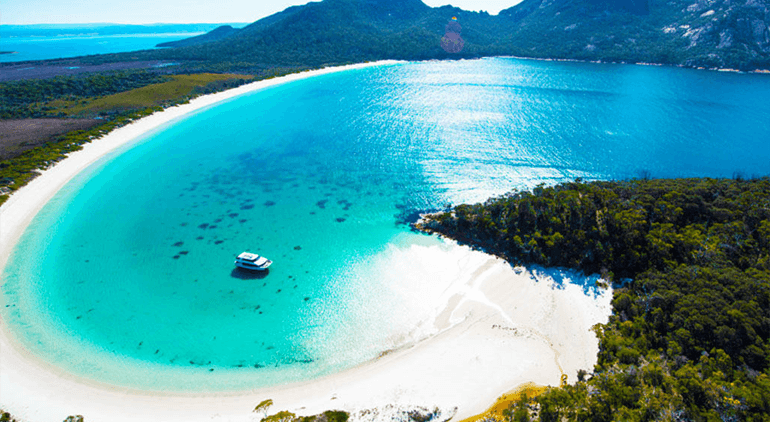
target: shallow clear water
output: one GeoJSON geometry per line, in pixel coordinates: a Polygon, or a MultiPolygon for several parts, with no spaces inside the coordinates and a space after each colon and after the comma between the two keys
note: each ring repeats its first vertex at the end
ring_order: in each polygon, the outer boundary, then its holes
{"type": "Polygon", "coordinates": [[[452,281],[452,274],[405,260],[411,247],[449,248],[440,240],[410,232],[403,222],[419,211],[482,200],[509,190],[573,179],[625,179],[648,173],[655,177],[762,175],[770,173],[770,77],[636,66],[489,59],[474,61],[410,63],[324,75],[251,93],[190,115],[148,135],[83,172],[45,207],[24,235],[3,274],[3,317],[30,351],[79,375],[132,387],[171,390],[220,390],[254,387],[314,377],[360,363],[415,336],[415,324],[431,312],[432,298],[452,281]],[[233,257],[244,250],[261,253],[275,262],[268,275],[256,278],[233,271],[233,257]]]}

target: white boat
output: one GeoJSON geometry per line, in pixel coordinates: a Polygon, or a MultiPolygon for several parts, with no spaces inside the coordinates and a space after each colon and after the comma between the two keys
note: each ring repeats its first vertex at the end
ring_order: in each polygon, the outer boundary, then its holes
{"type": "Polygon", "coordinates": [[[237,256],[235,263],[236,266],[244,269],[262,271],[267,270],[272,263],[270,260],[257,254],[246,252],[244,252],[237,256]]]}

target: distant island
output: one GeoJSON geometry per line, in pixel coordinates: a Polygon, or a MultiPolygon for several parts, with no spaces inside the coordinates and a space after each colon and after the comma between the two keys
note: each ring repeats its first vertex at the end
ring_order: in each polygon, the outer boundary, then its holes
{"type": "MultiPolygon", "coordinates": [[[[25,25],[3,24],[0,33],[4,37],[56,36],[86,34],[107,36],[112,35],[137,34],[178,33],[198,33],[210,31],[223,24],[199,23],[169,24],[124,24],[93,23],[89,24],[29,24],[25,25]]],[[[231,23],[230,25],[240,27],[246,24],[231,23]]]]}
{"type": "Polygon", "coordinates": [[[0,51],[0,54],[17,54],[17,52],[13,51],[0,51]]]}

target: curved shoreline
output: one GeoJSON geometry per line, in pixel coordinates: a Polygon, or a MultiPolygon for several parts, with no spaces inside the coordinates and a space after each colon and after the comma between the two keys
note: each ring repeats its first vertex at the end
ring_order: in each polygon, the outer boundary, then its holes
{"type": "MultiPolygon", "coordinates": [[[[195,394],[144,392],[108,385],[69,374],[25,352],[0,321],[0,406],[22,420],[33,421],[63,420],[68,415],[82,414],[89,422],[132,420],[186,421],[210,419],[240,421],[258,420],[262,417],[251,412],[256,404],[267,398],[275,400],[274,411],[287,409],[300,414],[311,414],[333,409],[356,411],[389,405],[438,407],[450,411],[455,406],[459,407],[458,418],[480,413],[501,394],[524,382],[557,385],[562,367],[572,380],[578,368],[589,368],[595,361],[598,344],[588,328],[608,316],[610,295],[606,291],[600,301],[583,296],[581,288],[554,290],[546,278],[539,281],[528,272],[513,269],[502,260],[451,243],[449,250],[416,246],[394,252],[401,258],[418,263],[431,262],[437,266],[461,261],[453,287],[446,292],[446,307],[435,315],[436,335],[349,370],[311,381],[244,392],[195,394]],[[582,307],[573,302],[582,299],[582,307]]],[[[118,129],[84,146],[16,192],[0,209],[0,268],[4,268],[11,253],[23,232],[37,213],[60,188],[93,163],[144,134],[186,114],[242,94],[286,82],[343,70],[396,63],[387,61],[317,70],[257,82],[223,92],[196,98],[189,103],[164,110],[118,129]]]]}

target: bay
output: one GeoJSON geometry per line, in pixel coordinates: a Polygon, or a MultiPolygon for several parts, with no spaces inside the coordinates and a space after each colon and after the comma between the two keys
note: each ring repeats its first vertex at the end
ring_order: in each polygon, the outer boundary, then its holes
{"type": "Polygon", "coordinates": [[[37,216],[10,258],[3,277],[3,318],[26,347],[41,358],[78,375],[120,385],[159,390],[233,390],[308,379],[356,365],[425,334],[420,328],[436,304],[434,299],[452,280],[407,258],[414,246],[450,250],[442,240],[412,232],[407,224],[418,212],[478,201],[510,191],[575,179],[604,180],[643,177],[722,177],[767,175],[770,161],[770,78],[764,75],[729,74],[672,68],[540,61],[496,58],[471,61],[405,63],[323,75],[253,92],[197,112],[139,139],[136,143],[100,161],[70,183],[37,216]],[[265,255],[275,262],[268,275],[249,276],[234,270],[233,257],[245,249],[265,255]]]}

